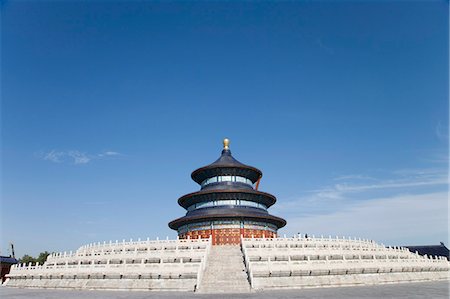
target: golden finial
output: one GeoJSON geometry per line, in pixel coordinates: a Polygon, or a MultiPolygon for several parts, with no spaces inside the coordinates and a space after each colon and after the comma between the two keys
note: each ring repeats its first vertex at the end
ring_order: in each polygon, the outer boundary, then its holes
{"type": "Polygon", "coordinates": [[[223,141],[223,149],[225,150],[229,150],[229,146],[230,140],[227,138],[226,137],[223,141]]]}

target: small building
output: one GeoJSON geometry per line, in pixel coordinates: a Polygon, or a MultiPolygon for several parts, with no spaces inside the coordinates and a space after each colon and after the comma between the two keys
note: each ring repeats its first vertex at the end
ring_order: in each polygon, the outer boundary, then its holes
{"type": "Polygon", "coordinates": [[[408,250],[414,253],[416,252],[421,255],[423,256],[427,255],[428,256],[443,256],[447,258],[447,260],[450,260],[450,252],[448,248],[444,245],[441,241],[439,245],[434,245],[414,246],[403,246],[409,249],[408,250]]]}
{"type": "Polygon", "coordinates": [[[1,281],[2,283],[4,282],[6,278],[5,277],[6,274],[9,274],[11,266],[18,263],[18,261],[14,258],[10,256],[0,256],[1,277],[1,281]]]}

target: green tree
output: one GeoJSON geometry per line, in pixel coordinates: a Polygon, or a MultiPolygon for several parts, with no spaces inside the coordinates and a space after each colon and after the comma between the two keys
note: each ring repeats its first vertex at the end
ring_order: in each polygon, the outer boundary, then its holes
{"type": "Polygon", "coordinates": [[[19,263],[24,263],[28,265],[31,261],[33,264],[36,263],[36,259],[33,257],[26,254],[21,258],[19,259],[19,263]]]}
{"type": "Polygon", "coordinates": [[[26,254],[21,258],[19,259],[19,263],[24,263],[28,265],[31,262],[34,266],[37,262],[41,265],[45,262],[50,253],[46,251],[42,252],[41,252],[37,258],[35,258],[31,256],[26,254]]]}
{"type": "Polygon", "coordinates": [[[41,252],[38,257],[35,261],[39,263],[41,265],[45,262],[47,258],[50,254],[49,252],[45,251],[43,252],[41,252]]]}

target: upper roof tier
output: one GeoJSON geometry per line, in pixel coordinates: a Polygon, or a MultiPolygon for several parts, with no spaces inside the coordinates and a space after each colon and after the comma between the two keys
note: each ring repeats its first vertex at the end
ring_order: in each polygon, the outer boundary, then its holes
{"type": "Polygon", "coordinates": [[[192,172],[191,177],[194,181],[200,184],[206,179],[217,176],[225,176],[232,175],[245,177],[249,179],[254,183],[262,176],[262,172],[259,169],[243,164],[235,159],[231,154],[229,147],[229,140],[225,138],[223,142],[224,146],[221,155],[215,162],[206,166],[200,168],[192,172]]]}

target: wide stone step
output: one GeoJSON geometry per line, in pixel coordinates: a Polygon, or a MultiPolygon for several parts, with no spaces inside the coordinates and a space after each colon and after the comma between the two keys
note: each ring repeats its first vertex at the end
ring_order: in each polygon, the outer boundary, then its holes
{"type": "Polygon", "coordinates": [[[224,280],[214,281],[214,283],[203,284],[205,285],[201,286],[201,289],[209,287],[214,288],[221,288],[229,286],[230,287],[235,288],[233,287],[238,287],[240,286],[245,288],[248,287],[244,284],[248,284],[246,280],[244,279],[240,280],[244,282],[244,283],[239,282],[241,281],[228,281],[224,280]]]}
{"type": "Polygon", "coordinates": [[[222,282],[219,288],[217,285],[207,285],[203,286],[202,290],[206,290],[211,289],[209,290],[226,289],[235,289],[248,290],[251,288],[248,286],[244,285],[240,285],[233,283],[233,284],[222,282]]]}
{"type": "Polygon", "coordinates": [[[224,282],[228,282],[226,281],[233,282],[238,282],[244,280],[244,282],[247,278],[247,276],[241,275],[231,278],[223,278],[211,275],[207,276],[203,276],[203,277],[205,284],[209,283],[224,282]]]}
{"type": "MultiPolygon", "coordinates": [[[[229,269],[234,271],[237,270],[244,270],[246,269],[240,266],[241,265],[237,266],[238,265],[234,266],[220,265],[216,265],[218,266],[213,269],[215,270],[214,273],[217,273],[219,269],[224,270],[225,270],[229,269]]],[[[228,261],[227,263],[229,263],[228,261]]]]}
{"type": "Polygon", "coordinates": [[[214,268],[215,270],[216,271],[210,273],[217,273],[220,271],[218,270],[223,271],[229,270],[234,272],[239,271],[244,271],[245,269],[241,267],[221,267],[219,266],[214,268]]]}
{"type": "Polygon", "coordinates": [[[210,262],[212,264],[217,264],[228,265],[224,263],[226,261],[236,263],[240,263],[242,262],[243,264],[243,260],[239,259],[230,259],[224,258],[220,260],[212,260],[207,262],[210,262]]]}
{"type": "Polygon", "coordinates": [[[250,292],[250,285],[248,281],[248,275],[244,263],[243,254],[239,246],[213,246],[210,251],[206,261],[206,268],[199,286],[198,291],[204,293],[245,293],[250,292]]]}
{"type": "Polygon", "coordinates": [[[241,286],[245,287],[249,284],[248,283],[246,278],[243,278],[239,280],[229,280],[221,279],[209,282],[210,283],[205,283],[204,286],[215,286],[219,285],[222,286],[220,287],[229,285],[230,286],[237,287],[241,286]]]}
{"type": "Polygon", "coordinates": [[[216,287],[212,288],[207,288],[200,290],[199,291],[203,293],[246,293],[250,292],[250,288],[237,288],[233,287],[227,288],[219,288],[216,287]]]}

